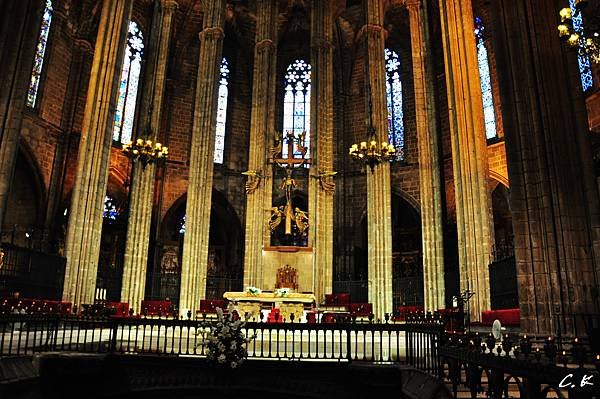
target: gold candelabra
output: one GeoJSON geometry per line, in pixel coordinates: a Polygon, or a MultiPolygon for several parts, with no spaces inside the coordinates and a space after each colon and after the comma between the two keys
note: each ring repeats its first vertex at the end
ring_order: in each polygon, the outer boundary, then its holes
{"type": "Polygon", "coordinates": [[[368,164],[372,172],[374,167],[374,166],[380,163],[387,162],[394,162],[397,158],[397,150],[393,145],[385,141],[384,141],[379,145],[375,138],[374,129],[371,132],[371,137],[369,142],[363,141],[358,144],[353,144],[349,149],[349,154],[353,159],[368,164]]]}
{"type": "Polygon", "coordinates": [[[143,169],[149,164],[158,162],[167,159],[169,151],[167,147],[158,142],[154,142],[149,139],[145,140],[140,138],[135,141],[124,145],[122,150],[125,155],[134,162],[141,162],[143,169]]]}
{"type": "Polygon", "coordinates": [[[574,0],[574,10],[569,7],[562,8],[559,12],[560,20],[558,27],[559,37],[568,44],[568,46],[578,51],[580,55],[588,56],[592,63],[600,64],[600,17],[597,12],[590,13],[590,17],[583,21],[583,11],[588,5],[588,0],[574,0]],[[574,23],[574,19],[580,20],[580,23],[574,23]]]}

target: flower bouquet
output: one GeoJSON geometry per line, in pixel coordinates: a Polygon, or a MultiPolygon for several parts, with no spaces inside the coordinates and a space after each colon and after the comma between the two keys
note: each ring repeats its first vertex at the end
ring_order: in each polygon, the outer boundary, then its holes
{"type": "Polygon", "coordinates": [[[259,288],[251,286],[248,286],[246,289],[246,294],[253,296],[258,296],[262,292],[259,288]]]}
{"type": "Polygon", "coordinates": [[[218,365],[227,366],[231,368],[235,368],[241,365],[247,356],[247,352],[245,345],[250,342],[253,338],[247,338],[242,330],[244,323],[239,319],[233,321],[233,309],[231,308],[229,314],[225,316],[221,308],[216,308],[218,318],[217,322],[211,326],[211,330],[207,337],[207,358],[218,365]]]}
{"type": "Polygon", "coordinates": [[[290,292],[290,289],[288,288],[279,288],[274,291],[275,298],[276,297],[287,297],[290,292]]]}

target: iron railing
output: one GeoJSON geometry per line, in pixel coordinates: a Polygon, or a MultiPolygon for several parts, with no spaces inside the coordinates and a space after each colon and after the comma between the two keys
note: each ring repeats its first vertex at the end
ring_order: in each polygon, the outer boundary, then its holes
{"type": "Polygon", "coordinates": [[[472,397],[477,397],[478,393],[485,392],[488,398],[517,397],[521,399],[555,397],[593,398],[600,394],[600,375],[597,371],[600,367],[600,360],[595,359],[587,344],[576,339],[570,342],[562,342],[554,337],[538,338],[524,336],[518,337],[505,334],[499,343],[490,335],[485,340],[476,334],[445,334],[439,349],[439,355],[444,368],[444,378],[451,384],[454,398],[463,397],[458,389],[463,385],[469,391],[472,397]]]}
{"type": "MultiPolygon", "coordinates": [[[[98,318],[57,315],[32,315],[10,314],[0,316],[0,356],[29,355],[37,352],[60,351],[95,353],[112,353],[205,356],[207,352],[207,337],[216,320],[196,320],[145,318],[98,318]]],[[[441,375],[438,348],[444,327],[435,323],[408,323],[404,324],[382,323],[279,323],[247,322],[243,329],[246,336],[253,338],[247,345],[248,357],[279,360],[355,361],[378,363],[398,363],[412,366],[437,376],[441,375]]]]}

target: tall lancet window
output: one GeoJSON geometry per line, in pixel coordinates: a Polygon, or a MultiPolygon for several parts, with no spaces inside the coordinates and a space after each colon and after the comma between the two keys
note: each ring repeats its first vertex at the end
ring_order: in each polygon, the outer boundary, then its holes
{"type": "Polygon", "coordinates": [[[487,139],[492,139],[497,137],[495,113],[489,63],[488,54],[484,41],[484,27],[482,21],[479,17],[475,17],[475,33],[477,49],[478,64],[480,76],[480,81],[482,96],[484,114],[485,130],[487,139]]]}
{"type": "MultiPolygon", "coordinates": [[[[285,86],[283,120],[283,138],[288,131],[292,131],[296,137],[300,137],[303,131],[306,133],[303,145],[309,148],[305,157],[310,157],[310,106],[311,84],[311,66],[305,61],[301,59],[297,59],[288,66],[285,78],[285,86]]],[[[282,150],[282,154],[283,158],[288,157],[288,149],[284,143],[282,150]]],[[[294,150],[294,158],[301,158],[301,153],[295,145],[294,150]]]]}
{"type": "MultiPolygon", "coordinates": [[[[587,91],[588,89],[592,88],[593,84],[593,76],[592,74],[590,60],[588,56],[584,54],[580,54],[578,58],[580,73],[582,84],[583,91],[587,91]]],[[[572,14],[573,27],[578,31],[583,29],[583,20],[581,12],[575,12],[575,0],[569,0],[572,14]]]]}
{"type": "Polygon", "coordinates": [[[53,8],[51,0],[46,0],[46,2],[36,49],[33,68],[32,71],[28,91],[26,103],[31,108],[35,107],[39,88],[45,54],[52,20],[53,8]]]}
{"type": "Polygon", "coordinates": [[[137,23],[131,20],[129,27],[119,86],[118,98],[113,131],[113,140],[122,143],[127,143],[131,141],[132,137],[139,83],[144,45],[144,40],[143,35],[137,23]]]}
{"type": "Polygon", "coordinates": [[[389,143],[393,144],[398,152],[398,159],[404,159],[404,131],[402,101],[402,87],[400,75],[400,63],[398,54],[394,51],[386,48],[385,51],[386,73],[386,88],[388,115],[388,127],[389,143]]]}
{"type": "Polygon", "coordinates": [[[223,159],[225,140],[225,131],[227,110],[228,94],[228,82],[230,71],[228,62],[226,58],[223,58],[221,63],[218,96],[218,101],[216,123],[215,145],[214,152],[214,163],[223,164],[223,159]]]}

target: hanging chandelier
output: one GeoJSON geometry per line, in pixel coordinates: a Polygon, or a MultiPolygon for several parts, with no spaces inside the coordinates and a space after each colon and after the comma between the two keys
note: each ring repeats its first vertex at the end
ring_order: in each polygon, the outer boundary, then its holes
{"type": "Polygon", "coordinates": [[[600,5],[596,6],[597,10],[586,15],[585,21],[583,21],[583,11],[588,5],[588,0],[575,0],[573,9],[566,7],[560,10],[560,24],[558,25],[559,37],[568,44],[568,46],[578,51],[579,55],[585,56],[589,57],[590,61],[596,64],[600,64],[600,5]]]}
{"type": "Polygon", "coordinates": [[[394,146],[388,142],[384,141],[379,144],[376,139],[375,130],[371,125],[370,130],[370,137],[369,141],[363,141],[358,144],[353,144],[349,149],[349,155],[355,160],[368,165],[373,171],[374,166],[380,163],[389,162],[394,162],[397,158],[397,152],[394,146]]]}
{"type": "Polygon", "coordinates": [[[143,169],[149,164],[155,163],[166,160],[168,156],[168,147],[164,146],[158,142],[154,142],[149,139],[145,140],[140,138],[135,141],[124,145],[122,151],[133,162],[141,162],[143,169]]]}
{"type": "Polygon", "coordinates": [[[378,144],[376,131],[373,125],[372,107],[372,93],[370,79],[370,64],[368,61],[368,42],[369,34],[365,30],[365,53],[366,65],[365,70],[367,82],[368,110],[367,124],[368,140],[353,144],[349,147],[349,154],[353,160],[360,162],[369,166],[372,173],[375,166],[381,163],[389,162],[391,163],[397,161],[397,151],[393,144],[383,141],[378,144]]]}

